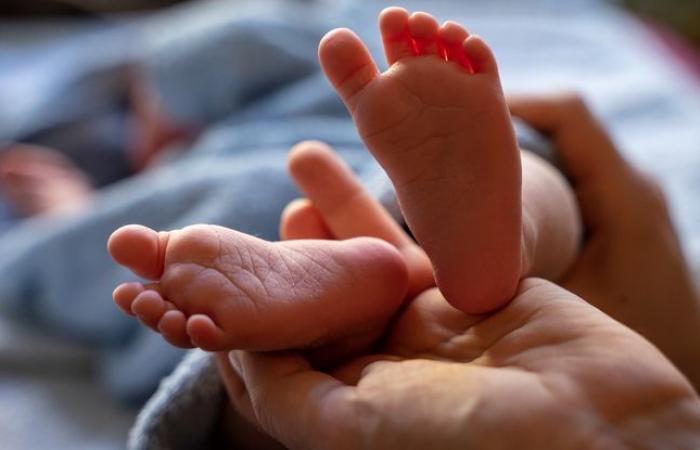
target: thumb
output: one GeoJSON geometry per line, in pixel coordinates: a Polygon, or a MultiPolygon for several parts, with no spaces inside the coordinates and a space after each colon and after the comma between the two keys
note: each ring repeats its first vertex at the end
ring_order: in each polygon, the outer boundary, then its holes
{"type": "Polygon", "coordinates": [[[296,449],[316,449],[337,448],[340,441],[346,446],[355,433],[350,433],[355,418],[351,413],[351,400],[353,393],[353,388],[344,384],[330,375],[314,370],[306,359],[295,353],[261,353],[242,351],[233,351],[228,354],[231,363],[240,376],[249,394],[253,410],[259,424],[268,433],[289,448],[296,449]]]}

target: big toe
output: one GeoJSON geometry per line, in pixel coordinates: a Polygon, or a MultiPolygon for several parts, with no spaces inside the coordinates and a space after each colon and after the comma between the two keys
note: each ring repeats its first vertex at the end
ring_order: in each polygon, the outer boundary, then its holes
{"type": "Polygon", "coordinates": [[[159,279],[163,272],[164,252],[167,243],[168,233],[159,233],[149,228],[139,225],[127,225],[116,230],[110,237],[108,243],[108,250],[113,259],[119,264],[127,267],[137,275],[147,279],[154,280],[159,279]]]}
{"type": "Polygon", "coordinates": [[[350,110],[354,110],[354,99],[359,92],[379,75],[379,70],[365,45],[355,33],[348,29],[335,29],[324,36],[319,45],[319,57],[322,68],[331,83],[338,92],[350,110]]]}

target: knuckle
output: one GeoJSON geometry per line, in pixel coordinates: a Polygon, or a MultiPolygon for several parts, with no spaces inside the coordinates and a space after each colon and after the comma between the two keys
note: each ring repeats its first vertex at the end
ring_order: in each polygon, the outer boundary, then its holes
{"type": "Polygon", "coordinates": [[[592,117],[591,111],[584,97],[579,92],[573,91],[568,92],[564,92],[556,96],[553,104],[562,120],[570,122],[579,121],[589,121],[592,117]]]}
{"type": "Polygon", "coordinates": [[[570,92],[566,92],[560,95],[559,100],[560,103],[564,109],[570,111],[579,113],[584,112],[586,113],[590,110],[585,99],[580,93],[575,91],[570,92]]]}

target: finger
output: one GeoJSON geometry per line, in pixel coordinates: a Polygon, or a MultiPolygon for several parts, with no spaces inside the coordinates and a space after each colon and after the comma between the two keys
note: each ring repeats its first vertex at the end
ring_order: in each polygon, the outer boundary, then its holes
{"type": "Polygon", "coordinates": [[[336,238],[345,239],[361,236],[376,237],[394,245],[403,255],[409,270],[410,293],[419,292],[434,284],[431,266],[429,260],[423,251],[401,228],[378,201],[365,189],[351,170],[329,146],[319,142],[304,142],[294,147],[290,153],[288,161],[289,171],[299,187],[307,196],[322,217],[327,227],[336,238]]]}
{"type": "Polygon", "coordinates": [[[326,225],[318,209],[307,199],[297,199],[287,205],[281,215],[280,230],[280,235],[283,240],[302,239],[336,239],[326,225]]]}
{"type": "Polygon", "coordinates": [[[220,375],[229,398],[236,410],[252,424],[257,424],[250,399],[244,383],[239,374],[233,368],[229,360],[227,352],[219,352],[215,354],[215,359],[220,375]]]}
{"type": "Polygon", "coordinates": [[[334,448],[332,443],[345,438],[349,439],[354,435],[346,432],[354,426],[352,421],[355,417],[351,412],[348,399],[353,390],[330,375],[313,370],[308,362],[301,356],[294,354],[280,354],[233,351],[229,353],[230,361],[235,370],[239,373],[250,396],[252,407],[258,421],[263,429],[288,447],[295,448],[334,448]]]}
{"type": "Polygon", "coordinates": [[[284,448],[261,429],[253,412],[249,397],[242,380],[232,367],[228,358],[228,352],[220,352],[215,354],[215,359],[220,376],[223,381],[230,401],[225,405],[221,415],[221,423],[225,425],[220,427],[221,439],[227,442],[237,442],[241,448],[250,448],[275,450],[284,448]]]}
{"type": "Polygon", "coordinates": [[[534,128],[549,136],[557,148],[565,169],[572,178],[575,184],[588,184],[604,178],[611,178],[629,173],[629,169],[602,125],[594,116],[581,98],[575,95],[564,94],[547,97],[509,96],[508,103],[512,115],[518,117],[534,128]]]}
{"type": "Polygon", "coordinates": [[[346,164],[326,145],[320,142],[303,142],[292,149],[288,158],[289,171],[299,187],[321,214],[327,225],[338,239],[345,239],[361,236],[370,236],[382,239],[398,247],[410,244],[410,239],[386,211],[365,189],[346,164]]]}
{"type": "Polygon", "coordinates": [[[594,116],[579,96],[567,94],[541,97],[511,96],[508,101],[513,115],[518,117],[533,127],[550,136],[556,148],[564,169],[571,179],[576,193],[582,220],[590,235],[594,235],[604,230],[623,230],[645,218],[646,213],[639,208],[639,196],[645,196],[634,170],[622,157],[604,128],[594,116]]]}

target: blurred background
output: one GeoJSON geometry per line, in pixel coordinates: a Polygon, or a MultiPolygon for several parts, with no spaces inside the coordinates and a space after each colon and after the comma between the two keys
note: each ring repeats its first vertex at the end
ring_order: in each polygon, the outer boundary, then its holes
{"type": "Polygon", "coordinates": [[[119,225],[136,222],[165,230],[199,222],[217,223],[275,240],[279,211],[296,193],[284,174],[284,152],[299,139],[322,139],[337,147],[369,185],[384,179],[365,152],[344,109],[319,72],[315,48],[321,36],[333,27],[346,26],[358,31],[381,61],[375,16],[382,8],[395,4],[461,22],[490,41],[500,62],[505,90],[517,92],[579,91],[602,119],[625,154],[637,165],[656,176],[667,192],[689,261],[700,268],[700,50],[700,3],[695,0],[569,0],[373,1],[327,0],[5,0],[0,3],[0,449],[123,448],[137,410],[184,355],[118,313],[110,299],[113,286],[132,277],[112,263],[104,251],[107,235],[119,225]]]}

